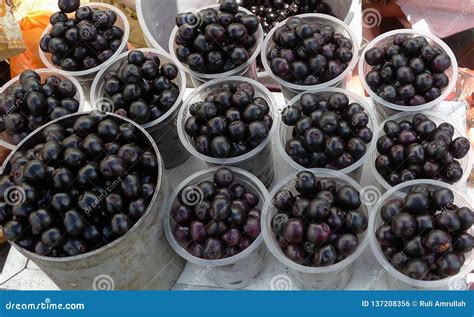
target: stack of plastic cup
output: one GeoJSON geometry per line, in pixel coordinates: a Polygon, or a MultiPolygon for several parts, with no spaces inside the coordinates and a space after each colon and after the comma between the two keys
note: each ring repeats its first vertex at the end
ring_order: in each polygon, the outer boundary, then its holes
{"type": "MultiPolygon", "coordinates": [[[[178,68],[178,75],[173,81],[180,89],[179,95],[175,103],[168,111],[158,118],[142,125],[153,138],[160,150],[166,168],[176,167],[186,160],[189,154],[179,140],[176,125],[176,119],[180,108],[183,102],[183,98],[186,87],[186,78],[184,72],[178,68]]],[[[105,88],[105,77],[110,71],[118,69],[123,61],[127,59],[128,52],[123,52],[116,60],[105,67],[98,73],[93,82],[90,95],[91,105],[94,109],[110,112],[114,112],[115,108],[110,98],[106,97],[105,88]]],[[[169,55],[159,50],[148,48],[138,49],[146,55],[158,56],[162,64],[167,63],[173,63],[169,55]]]]}
{"type": "MultiPolygon", "coordinates": [[[[82,111],[84,106],[84,93],[81,85],[75,78],[61,74],[59,74],[55,71],[46,68],[44,69],[38,69],[34,70],[41,78],[42,82],[46,80],[50,76],[54,75],[62,79],[67,79],[73,83],[76,89],[76,94],[74,97],[79,103],[78,113],[82,111]]],[[[15,86],[20,85],[20,74],[9,81],[4,85],[0,89],[0,105],[2,102],[2,100],[15,86]]],[[[12,138],[7,132],[0,133],[0,145],[10,150],[15,149],[18,143],[14,140],[12,138]]],[[[22,98],[26,100],[28,94],[26,93],[22,98]]],[[[4,113],[4,118],[9,115],[4,113]]]]}
{"type": "MultiPolygon", "coordinates": [[[[121,53],[127,50],[127,45],[130,31],[130,27],[127,18],[123,12],[115,6],[104,3],[87,3],[86,5],[92,8],[103,10],[112,10],[117,15],[117,19],[114,25],[121,28],[124,34],[122,40],[122,42],[120,46],[109,59],[95,67],[90,69],[78,71],[67,71],[63,70],[52,62],[50,53],[46,53],[39,49],[39,54],[42,61],[46,67],[58,73],[76,78],[80,82],[86,96],[89,97],[92,82],[99,71],[109,65],[116,60],[121,53]]],[[[50,23],[45,29],[41,37],[50,33],[52,26],[50,23]]],[[[74,12],[69,15],[73,16],[74,12]]]]}
{"type": "Polygon", "coordinates": [[[405,111],[415,113],[424,110],[429,110],[434,111],[439,104],[449,95],[454,88],[456,84],[458,73],[458,67],[456,57],[450,48],[443,41],[432,34],[420,31],[409,29],[400,29],[384,33],[371,41],[362,52],[358,67],[358,73],[362,84],[366,92],[373,101],[378,118],[383,120],[396,113],[405,111]],[[392,43],[393,37],[398,34],[405,34],[409,36],[422,36],[426,38],[429,44],[442,50],[451,58],[451,67],[444,71],[449,80],[448,86],[443,89],[441,95],[434,100],[419,106],[403,106],[392,103],[383,99],[379,96],[370,88],[365,79],[366,75],[373,66],[368,65],[365,60],[365,55],[367,51],[375,47],[382,48],[389,46],[392,43]]]}
{"type": "MultiPolygon", "coordinates": [[[[378,130],[378,127],[376,117],[372,107],[368,104],[366,100],[354,93],[344,89],[331,87],[327,87],[316,90],[308,91],[307,92],[316,94],[319,97],[326,98],[331,94],[336,92],[343,93],[349,98],[349,103],[358,103],[362,106],[369,117],[369,122],[368,126],[372,131],[374,135],[370,143],[366,145],[367,147],[365,154],[351,165],[345,168],[338,170],[340,173],[345,174],[357,181],[361,180],[363,166],[366,161],[371,158],[371,153],[375,150],[376,142],[375,134],[378,130]]],[[[309,170],[313,172],[323,171],[327,169],[319,168],[306,168],[300,165],[291,158],[285,151],[285,146],[288,140],[292,138],[292,132],[294,127],[285,125],[284,123],[280,121],[280,126],[278,129],[278,138],[277,147],[280,154],[289,165],[296,170],[309,170]]],[[[301,95],[305,93],[304,92],[291,99],[286,106],[294,105],[298,106],[299,104],[301,95]]]]}
{"type": "MultiPolygon", "coordinates": [[[[214,73],[210,74],[202,73],[191,70],[187,64],[185,64],[178,60],[175,51],[177,45],[175,42],[175,38],[178,32],[178,26],[174,27],[169,39],[169,51],[173,62],[186,72],[190,77],[194,86],[197,87],[211,80],[219,78],[226,78],[230,76],[241,76],[256,79],[257,77],[256,59],[260,52],[263,41],[263,29],[260,23],[258,29],[255,34],[256,38],[256,42],[251,52],[252,53],[246,63],[226,72],[220,73],[214,73]]],[[[198,8],[200,10],[210,8],[219,9],[219,4],[198,8]]],[[[239,12],[243,12],[247,14],[253,14],[243,7],[239,7],[239,12]]],[[[188,10],[196,13],[198,10],[188,10]]]]}
{"type": "MultiPolygon", "coordinates": [[[[178,201],[178,197],[186,186],[196,184],[205,180],[212,180],[214,173],[219,168],[213,167],[193,174],[180,183],[171,195],[164,217],[165,232],[169,242],[174,250],[182,257],[191,263],[207,268],[209,274],[218,285],[224,288],[233,289],[242,288],[252,283],[264,268],[266,263],[265,257],[266,251],[261,233],[248,248],[233,256],[226,258],[213,260],[199,258],[194,256],[187,251],[187,245],[176,240],[172,232],[175,225],[171,218],[171,209],[178,201]]],[[[246,186],[247,190],[257,195],[259,199],[259,203],[255,208],[261,209],[268,195],[266,188],[256,177],[246,171],[232,167],[227,167],[233,171],[236,182],[246,186]]],[[[196,204],[203,198],[196,195],[194,200],[196,204]]]]}
{"type": "Polygon", "coordinates": [[[271,141],[272,136],[275,132],[279,123],[280,115],[276,108],[276,102],[274,96],[270,93],[266,87],[254,80],[244,77],[231,76],[226,78],[213,80],[203,85],[196,89],[188,96],[180,110],[177,124],[179,137],[182,143],[189,152],[198,159],[203,161],[209,166],[218,166],[222,165],[239,167],[250,172],[258,177],[267,187],[272,183],[274,176],[274,171],[271,141]],[[252,85],[255,91],[255,97],[262,97],[268,104],[270,108],[269,114],[273,119],[273,124],[266,139],[261,142],[257,147],[246,153],[235,157],[223,158],[217,158],[205,155],[199,152],[195,149],[193,139],[185,131],[184,126],[187,118],[191,116],[190,112],[190,108],[194,103],[203,101],[209,93],[219,89],[224,84],[238,84],[243,82],[248,83],[252,85]]]}
{"type": "MultiPolygon", "coordinates": [[[[453,187],[458,188],[464,187],[468,178],[472,168],[473,150],[471,149],[465,157],[458,160],[460,163],[464,173],[461,179],[453,184],[452,185],[453,187]]],[[[375,160],[379,153],[376,148],[372,152],[370,159],[369,166],[378,186],[382,191],[386,191],[392,188],[392,187],[377,171],[375,167],[375,160]]],[[[398,113],[390,117],[379,125],[378,131],[374,133],[373,139],[376,140],[385,134],[383,128],[386,122],[392,120],[398,123],[399,122],[405,120],[412,121],[413,116],[418,113],[410,112],[401,112],[403,113],[398,113]]],[[[423,114],[424,114],[438,126],[442,123],[446,122],[450,123],[447,119],[440,116],[435,113],[428,111],[417,112],[423,114]]],[[[453,139],[460,137],[466,137],[465,132],[457,128],[456,125],[451,123],[454,127],[454,132],[453,139]]]]}
{"type": "MultiPolygon", "coordinates": [[[[376,238],[375,233],[377,229],[383,222],[380,214],[382,206],[385,202],[395,198],[399,199],[404,197],[412,186],[421,184],[433,186],[435,188],[449,188],[454,194],[454,204],[460,207],[465,206],[473,210],[474,206],[472,199],[452,186],[442,182],[430,180],[413,180],[398,185],[388,190],[379,200],[373,208],[369,221],[368,232],[370,245],[376,259],[388,274],[384,274],[388,285],[388,289],[411,289],[425,290],[444,289],[461,290],[465,281],[464,279],[467,274],[474,269],[473,255],[473,251],[465,255],[466,259],[464,264],[459,273],[454,276],[448,277],[438,280],[428,281],[424,281],[411,278],[399,271],[386,259],[376,238]]],[[[472,226],[468,232],[473,236],[474,230],[472,226]]]]}
{"type": "Polygon", "coordinates": [[[359,49],[358,41],[354,34],[347,24],[336,18],[328,15],[313,13],[308,13],[295,16],[300,18],[303,22],[310,23],[315,23],[319,25],[333,27],[335,31],[343,35],[352,41],[352,52],[353,56],[346,69],[338,76],[333,79],[317,85],[300,85],[289,82],[279,77],[271,71],[267,55],[270,50],[276,46],[273,40],[273,35],[277,29],[285,25],[286,20],[279,23],[267,34],[263,46],[261,55],[263,66],[273,80],[279,84],[284,97],[287,102],[295,96],[304,91],[313,90],[329,87],[337,87],[346,88],[346,82],[351,76],[351,74],[356,65],[358,59],[359,49]]]}
{"type": "MultiPolygon", "coordinates": [[[[271,226],[271,222],[277,211],[273,204],[273,196],[280,190],[284,188],[291,191],[293,194],[297,194],[294,181],[296,173],[287,177],[278,183],[270,193],[262,211],[261,223],[263,236],[266,246],[276,259],[288,268],[288,273],[295,284],[301,289],[313,289],[336,290],[344,289],[351,280],[354,269],[354,261],[360,256],[367,246],[368,242],[367,232],[358,235],[359,243],[357,250],[352,254],[341,261],[332,265],[321,267],[313,267],[301,265],[289,259],[284,253],[280,247],[275,234],[274,234],[271,226]]],[[[363,191],[362,187],[351,178],[336,171],[321,171],[316,174],[316,178],[330,178],[334,180],[338,186],[351,185],[359,192],[363,191]]],[[[369,211],[366,205],[362,204],[359,210],[363,212],[368,217],[369,211]]]]}

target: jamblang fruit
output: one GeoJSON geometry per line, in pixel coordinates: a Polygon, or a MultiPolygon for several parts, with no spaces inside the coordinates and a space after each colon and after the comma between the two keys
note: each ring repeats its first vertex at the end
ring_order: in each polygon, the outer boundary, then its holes
{"type": "Polygon", "coordinates": [[[121,45],[124,33],[122,29],[115,25],[117,18],[117,14],[112,10],[108,9],[104,10],[86,6],[80,6],[80,0],[58,0],[58,5],[61,11],[56,12],[50,18],[51,29],[50,33],[43,36],[40,40],[39,46],[43,52],[51,54],[51,61],[57,66],[66,71],[79,71],[94,68],[109,59],[118,49],[121,45]],[[71,13],[70,17],[65,13],[71,13]]]}
{"type": "MultiPolygon", "coordinates": [[[[155,190],[158,174],[159,161],[154,153],[150,152],[151,145],[146,143],[146,138],[135,126],[101,112],[95,111],[78,116],[72,124],[66,126],[62,121],[47,126],[38,132],[38,143],[24,146],[12,156],[10,163],[10,171],[0,178],[0,187],[4,193],[8,188],[19,187],[25,196],[14,206],[1,195],[0,200],[0,224],[3,228],[5,237],[28,250],[44,256],[61,257],[73,256],[98,249],[127,233],[132,227],[145,213],[155,190]]],[[[186,219],[186,212],[181,210],[181,219],[186,219]]]]}
{"type": "Polygon", "coordinates": [[[310,22],[306,22],[298,17],[293,17],[288,19],[284,25],[275,30],[272,37],[273,45],[266,53],[270,70],[273,74],[290,83],[301,85],[317,85],[331,80],[339,76],[348,66],[353,57],[353,46],[351,40],[340,33],[336,32],[332,26],[310,22]]]}
{"type": "Polygon", "coordinates": [[[460,159],[466,156],[470,148],[470,141],[464,137],[454,138],[454,127],[450,124],[445,122],[438,126],[426,116],[420,113],[413,116],[412,121],[404,120],[397,122],[390,120],[385,123],[383,129],[385,133],[377,141],[377,149],[379,153],[375,162],[375,167],[377,171],[389,184],[393,186],[403,182],[415,179],[437,179],[451,184],[460,180],[463,174],[463,170],[460,163],[455,159],[460,159]]]}
{"type": "Polygon", "coordinates": [[[203,9],[196,13],[189,12],[181,13],[176,16],[176,24],[178,31],[174,40],[176,45],[174,52],[179,60],[186,65],[192,70],[201,73],[220,73],[229,71],[245,63],[254,52],[258,40],[257,33],[259,26],[259,21],[255,15],[239,12],[239,8],[236,0],[222,0],[219,8],[215,9],[211,8],[203,9]]]}
{"type": "Polygon", "coordinates": [[[220,259],[229,257],[237,254],[248,248],[260,234],[260,203],[258,195],[236,180],[232,171],[224,166],[215,171],[212,179],[189,185],[183,188],[171,211],[171,226],[175,239],[182,243],[193,256],[206,259],[220,259]]]}
{"type": "Polygon", "coordinates": [[[361,158],[366,152],[368,143],[372,140],[372,132],[369,126],[369,116],[359,103],[354,102],[350,103],[349,98],[343,93],[332,93],[326,98],[321,98],[316,94],[307,92],[301,95],[299,102],[284,108],[282,115],[282,122],[293,127],[292,136],[285,144],[285,151],[295,162],[304,167],[311,168],[319,168],[342,169],[351,165],[361,158]]]}
{"type": "Polygon", "coordinates": [[[271,228],[277,239],[282,250],[288,258],[299,264],[310,266],[327,266],[341,261],[355,252],[359,244],[360,236],[366,231],[368,222],[367,214],[361,210],[361,202],[358,191],[350,185],[341,186],[330,178],[318,178],[312,172],[304,171],[297,174],[294,180],[294,188],[298,194],[293,194],[289,188],[280,189],[273,197],[273,205],[277,212],[271,221],[271,228]]]}
{"type": "Polygon", "coordinates": [[[409,188],[408,192],[403,199],[390,200],[384,203],[381,210],[381,216],[383,221],[376,231],[376,238],[381,247],[386,258],[398,270],[411,278],[421,280],[436,280],[458,274],[465,261],[464,253],[470,252],[474,245],[474,237],[467,231],[472,227],[474,216],[473,211],[467,207],[458,207],[454,201],[454,194],[450,189],[435,187],[428,185],[416,185],[409,188]]]}
{"type": "Polygon", "coordinates": [[[411,37],[405,34],[394,35],[391,43],[383,47],[374,47],[368,50],[364,57],[366,63],[372,67],[365,76],[365,79],[370,88],[379,96],[385,100],[398,105],[405,106],[419,106],[437,99],[441,94],[443,89],[449,84],[449,79],[445,72],[451,65],[451,61],[448,55],[442,51],[439,47],[429,43],[427,39],[421,36],[417,36],[411,37]]]}

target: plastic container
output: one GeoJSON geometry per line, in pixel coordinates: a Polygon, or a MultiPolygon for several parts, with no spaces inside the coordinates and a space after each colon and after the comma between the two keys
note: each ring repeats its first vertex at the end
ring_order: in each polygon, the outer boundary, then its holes
{"type": "Polygon", "coordinates": [[[276,102],[274,96],[270,93],[266,87],[256,81],[245,77],[232,76],[221,79],[215,79],[203,85],[196,89],[188,96],[180,110],[178,117],[178,134],[182,143],[189,152],[197,158],[203,161],[209,166],[223,165],[239,167],[250,172],[258,177],[267,188],[272,183],[274,176],[274,168],[271,139],[276,130],[280,116],[276,108],[276,102]],[[237,84],[242,82],[246,82],[252,85],[255,91],[255,97],[261,97],[265,99],[270,108],[270,114],[273,119],[273,124],[269,132],[268,137],[252,150],[242,155],[229,158],[219,158],[203,155],[194,148],[194,142],[190,136],[185,132],[184,127],[186,119],[190,116],[189,109],[192,104],[204,100],[207,95],[225,83],[237,84]]]}
{"type": "MultiPolygon", "coordinates": [[[[126,234],[115,240],[111,243],[98,249],[81,255],[59,258],[42,256],[24,249],[13,243],[14,247],[26,257],[34,262],[61,289],[73,289],[77,290],[110,288],[117,289],[170,289],[175,283],[184,268],[184,261],[178,257],[167,242],[163,228],[162,209],[171,190],[169,183],[164,174],[163,164],[157,147],[150,135],[140,126],[125,118],[112,114],[106,114],[116,120],[134,124],[141,135],[144,143],[148,144],[150,149],[157,157],[160,163],[157,178],[157,185],[152,199],[145,213],[126,234]]],[[[5,163],[2,173],[9,173],[10,167],[9,160],[18,151],[29,148],[37,142],[41,136],[40,128],[19,144],[18,148],[10,154],[5,163]]],[[[71,127],[76,118],[85,114],[83,113],[69,115],[51,122],[47,125],[59,122],[71,127]]]]}
{"type": "MultiPolygon", "coordinates": [[[[261,222],[263,238],[267,247],[276,259],[288,268],[288,272],[295,283],[299,288],[304,290],[309,289],[334,290],[344,289],[351,280],[354,269],[354,262],[362,253],[368,245],[367,231],[359,235],[359,245],[356,251],[342,261],[326,267],[313,267],[301,265],[294,262],[287,257],[281,249],[271,227],[271,221],[277,210],[273,204],[273,198],[276,193],[283,188],[290,190],[293,194],[297,193],[294,180],[297,173],[294,173],[278,183],[269,194],[262,211],[262,217],[261,222]]],[[[349,185],[362,192],[362,188],[358,183],[348,176],[336,171],[327,171],[323,170],[317,172],[316,176],[318,179],[323,177],[334,179],[338,186],[349,185]]],[[[368,216],[369,211],[366,205],[362,204],[359,210],[363,212],[368,216]]]]}
{"type": "MultiPolygon", "coordinates": [[[[113,62],[123,52],[127,50],[127,46],[130,29],[129,23],[124,13],[118,7],[104,3],[95,2],[83,4],[90,7],[105,10],[111,10],[115,12],[117,16],[116,22],[114,25],[119,27],[123,30],[124,36],[123,34],[122,42],[120,46],[109,59],[95,67],[90,69],[78,71],[65,71],[51,61],[51,54],[43,52],[41,49],[38,49],[41,60],[46,67],[58,73],[76,78],[80,82],[83,87],[84,92],[87,97],[89,97],[92,82],[95,76],[101,69],[105,68],[113,62]]],[[[42,37],[47,34],[49,34],[52,28],[50,23],[45,29],[41,36],[42,37]]],[[[74,12],[67,16],[74,16],[74,12]]]]}
{"type": "MultiPolygon", "coordinates": [[[[178,98],[173,106],[164,114],[160,117],[154,120],[144,124],[142,126],[152,137],[158,146],[166,168],[172,168],[178,166],[186,160],[189,154],[179,140],[176,125],[176,118],[183,102],[183,98],[186,87],[186,80],[185,73],[180,69],[178,69],[178,76],[172,81],[179,86],[180,91],[178,98]]],[[[104,85],[106,76],[110,71],[118,69],[121,62],[127,59],[128,52],[124,52],[114,61],[99,72],[93,81],[90,95],[91,105],[94,109],[110,112],[114,112],[114,105],[110,98],[106,96],[104,85]]],[[[137,49],[147,54],[151,54],[159,57],[162,64],[167,63],[173,63],[169,55],[158,50],[147,48],[137,49]]]]}
{"type": "MultiPolygon", "coordinates": [[[[59,74],[52,70],[46,68],[42,69],[35,69],[34,71],[40,75],[42,83],[49,77],[53,75],[57,76],[62,79],[67,79],[71,81],[75,86],[77,91],[74,97],[79,103],[78,113],[79,112],[83,111],[84,103],[84,93],[81,84],[74,78],[63,74],[59,74]]],[[[11,90],[16,86],[21,84],[19,82],[20,74],[9,81],[4,85],[0,89],[0,105],[4,97],[11,92],[11,90]]],[[[0,134],[0,145],[10,150],[16,149],[17,145],[13,141],[6,131],[0,134]]],[[[4,118],[8,115],[4,115],[4,118]]]]}
{"type": "MultiPolygon", "coordinates": [[[[345,168],[338,170],[341,173],[349,176],[355,180],[360,181],[362,175],[363,165],[371,156],[371,153],[375,150],[376,142],[375,135],[378,129],[375,113],[365,99],[350,91],[344,89],[333,87],[328,87],[315,90],[307,91],[308,92],[317,94],[318,97],[327,98],[331,93],[338,92],[343,93],[348,96],[350,103],[357,102],[364,108],[369,117],[369,122],[368,126],[373,132],[374,136],[369,144],[366,144],[367,148],[364,155],[351,165],[345,168]]],[[[277,147],[280,154],[288,164],[294,169],[299,171],[304,170],[309,170],[313,172],[328,170],[323,168],[307,168],[300,165],[291,158],[285,151],[285,146],[287,141],[292,138],[292,132],[294,127],[285,125],[281,120],[278,130],[278,142],[276,142],[277,147]]],[[[288,102],[287,106],[294,105],[299,105],[299,99],[304,92],[296,96],[288,102]]]]}
{"type": "Polygon", "coordinates": [[[424,110],[430,110],[434,111],[439,104],[448,96],[455,87],[458,75],[458,67],[456,58],[450,47],[440,39],[430,33],[409,29],[400,29],[384,33],[371,41],[362,52],[358,67],[358,73],[362,84],[366,92],[373,101],[377,114],[381,120],[381,121],[396,113],[405,111],[415,113],[424,110]],[[387,101],[378,96],[368,85],[364,77],[373,66],[368,65],[365,60],[365,53],[372,48],[377,47],[381,48],[391,44],[394,36],[401,33],[402,33],[416,37],[417,36],[423,36],[427,39],[429,44],[439,48],[449,55],[452,64],[451,67],[443,72],[449,77],[449,84],[444,89],[438,98],[425,104],[417,106],[401,106],[387,101]]]}
{"type": "MultiPolygon", "coordinates": [[[[454,192],[454,204],[460,206],[466,206],[474,210],[472,198],[468,197],[457,189],[443,182],[431,180],[413,180],[398,185],[390,189],[385,193],[381,197],[373,208],[372,212],[369,219],[368,231],[370,246],[377,260],[383,268],[389,274],[385,274],[389,289],[427,290],[456,288],[457,282],[465,277],[468,273],[474,269],[473,255],[473,251],[466,254],[466,260],[459,273],[454,276],[449,277],[434,281],[424,281],[413,279],[398,271],[385,257],[375,236],[376,231],[383,221],[380,215],[381,209],[385,201],[395,198],[403,198],[411,186],[415,185],[424,184],[430,185],[436,188],[447,188],[454,192]]],[[[472,236],[474,233],[474,226],[468,231],[472,236]]]]}
{"type": "MultiPolygon", "coordinates": [[[[386,121],[392,120],[398,122],[405,120],[411,120],[414,115],[418,113],[424,114],[438,126],[442,123],[445,122],[452,124],[455,130],[454,132],[453,139],[461,136],[466,137],[466,134],[448,120],[430,111],[422,111],[417,113],[411,112],[406,112],[398,113],[390,117],[379,125],[378,131],[374,133],[375,143],[378,138],[384,135],[383,127],[386,121]]],[[[464,158],[455,160],[460,162],[464,173],[461,179],[457,182],[452,184],[453,187],[458,188],[465,186],[471,170],[473,162],[472,148],[464,158]]],[[[382,191],[386,191],[392,188],[392,187],[377,171],[375,167],[375,162],[376,158],[379,154],[376,148],[373,149],[369,164],[370,168],[378,186],[382,191]]]]}
{"type": "MultiPolygon", "coordinates": [[[[191,175],[179,184],[170,196],[164,217],[166,237],[174,250],[182,257],[186,260],[197,265],[206,267],[210,275],[219,286],[229,289],[233,289],[242,288],[252,283],[264,268],[266,263],[265,257],[266,253],[265,247],[261,233],[248,248],[233,256],[226,258],[214,260],[203,259],[191,255],[186,249],[186,244],[176,241],[172,232],[172,224],[170,220],[170,213],[173,206],[176,203],[178,195],[185,186],[195,184],[201,181],[212,179],[214,173],[219,167],[215,167],[200,171],[191,175]]],[[[248,190],[259,196],[259,203],[255,208],[261,209],[268,195],[266,188],[257,178],[248,172],[238,168],[232,167],[228,167],[234,172],[234,182],[238,182],[246,186],[248,190]]]]}
{"type": "Polygon", "coordinates": [[[274,31],[285,25],[286,20],[283,21],[277,24],[267,35],[264,42],[261,55],[263,66],[273,80],[279,84],[285,100],[288,101],[300,93],[305,91],[318,89],[328,87],[337,87],[346,88],[346,82],[350,77],[352,72],[356,65],[359,52],[359,46],[357,38],[347,24],[336,18],[328,15],[313,13],[308,13],[306,14],[297,15],[302,21],[316,23],[333,27],[336,32],[340,33],[352,41],[352,51],[353,55],[352,59],[345,70],[338,76],[329,81],[315,85],[298,85],[287,81],[277,76],[272,72],[267,58],[267,54],[275,45],[272,38],[274,31]]]}
{"type": "MultiPolygon", "coordinates": [[[[226,78],[230,76],[241,76],[256,79],[257,77],[257,72],[256,59],[259,54],[262,47],[263,39],[263,29],[260,23],[258,29],[255,33],[256,39],[256,43],[250,56],[246,63],[226,72],[212,74],[200,73],[192,70],[185,64],[178,60],[175,53],[175,47],[177,46],[174,40],[178,31],[178,26],[174,27],[169,38],[169,49],[171,57],[174,63],[188,74],[196,88],[209,81],[218,78],[226,78]]],[[[196,12],[203,9],[212,8],[219,9],[219,3],[207,6],[197,9],[187,11],[196,12]]],[[[247,14],[253,14],[243,7],[239,7],[239,12],[243,12],[247,14]]]]}

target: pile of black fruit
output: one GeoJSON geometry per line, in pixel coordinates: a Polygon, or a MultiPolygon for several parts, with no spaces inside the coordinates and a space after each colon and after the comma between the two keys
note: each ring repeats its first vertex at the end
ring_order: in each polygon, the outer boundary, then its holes
{"type": "Polygon", "coordinates": [[[79,102],[75,97],[77,90],[75,85],[69,79],[62,79],[55,75],[51,75],[42,82],[39,74],[32,70],[27,70],[22,72],[19,78],[19,84],[13,87],[8,88],[0,98],[0,132],[6,132],[11,143],[17,145],[33,131],[47,122],[61,117],[68,114],[77,112],[79,107],[79,102]]]}
{"type": "Polygon", "coordinates": [[[323,25],[317,22],[307,22],[297,17],[293,17],[288,19],[284,25],[275,30],[272,37],[275,46],[270,48],[266,53],[271,71],[277,76],[290,83],[301,85],[314,85],[326,82],[340,75],[348,66],[353,57],[352,48],[352,40],[335,31],[333,27],[328,25],[323,25]]]}
{"type": "Polygon", "coordinates": [[[256,1],[250,0],[241,0],[239,5],[244,6],[257,16],[265,32],[269,32],[276,24],[292,16],[307,13],[319,13],[333,15],[331,8],[325,1],[319,0],[260,0],[256,1]]]}
{"type": "Polygon", "coordinates": [[[286,125],[293,126],[292,138],[286,142],[285,151],[295,162],[304,167],[313,168],[317,167],[322,168],[341,169],[351,165],[363,156],[366,152],[367,148],[366,144],[372,140],[372,130],[368,127],[369,119],[368,115],[360,104],[355,102],[351,103],[345,93],[332,93],[326,98],[322,98],[312,93],[305,93],[301,95],[299,103],[286,107],[282,113],[282,120],[286,125]]]}
{"type": "Polygon", "coordinates": [[[385,256],[396,269],[413,279],[422,280],[437,280],[457,274],[465,262],[464,253],[470,252],[474,245],[474,237],[467,232],[472,226],[474,221],[474,212],[467,207],[460,207],[454,204],[454,193],[448,188],[433,188],[426,185],[418,185],[410,188],[409,193],[402,199],[393,199],[384,203],[381,210],[381,217],[384,223],[376,230],[376,238],[380,245],[385,256]]]}
{"type": "Polygon", "coordinates": [[[254,50],[257,44],[258,39],[256,33],[259,27],[259,20],[253,14],[247,14],[238,11],[238,6],[235,0],[222,0],[218,9],[210,8],[201,10],[196,14],[189,12],[179,14],[176,18],[176,24],[179,28],[178,33],[175,39],[176,46],[175,51],[177,58],[182,62],[188,65],[191,70],[202,73],[221,73],[231,70],[248,61],[254,50]]]}
{"type": "Polygon", "coordinates": [[[288,258],[299,264],[318,267],[331,265],[341,261],[355,252],[359,244],[359,238],[366,230],[368,223],[367,215],[360,210],[361,204],[359,193],[355,188],[349,185],[339,185],[331,178],[317,178],[313,173],[304,171],[297,174],[295,182],[296,195],[288,189],[282,189],[273,196],[273,205],[278,211],[271,221],[271,226],[282,250],[288,258]]]}
{"type": "Polygon", "coordinates": [[[40,47],[43,52],[52,54],[51,59],[54,64],[67,71],[79,71],[94,68],[109,59],[120,46],[122,42],[123,30],[119,27],[114,25],[117,19],[116,13],[112,10],[102,10],[87,6],[80,6],[80,0],[59,0],[58,4],[61,11],[56,12],[50,18],[50,22],[52,26],[50,33],[43,36],[40,41],[40,47]],[[75,12],[74,17],[68,17],[67,13],[71,13],[75,12]]]}
{"type": "Polygon", "coordinates": [[[398,34],[393,37],[392,43],[384,47],[379,48],[375,47],[367,51],[365,55],[365,61],[373,67],[365,76],[366,82],[375,93],[385,100],[398,105],[407,106],[416,106],[421,105],[436,99],[441,95],[441,90],[447,86],[449,82],[449,78],[443,72],[451,66],[451,61],[449,56],[442,50],[436,46],[430,45],[425,37],[421,36],[411,37],[406,34],[398,34]]]}
{"type": "Polygon", "coordinates": [[[273,124],[273,120],[270,114],[270,108],[266,100],[261,97],[255,97],[255,91],[251,84],[244,82],[238,84],[225,83],[208,95],[203,102],[192,104],[189,111],[191,115],[185,122],[185,132],[193,138],[196,150],[205,155],[220,158],[235,157],[249,152],[266,139],[273,124]]]}
{"type": "Polygon", "coordinates": [[[116,114],[130,118],[139,124],[143,124],[161,117],[165,113],[172,108],[179,96],[180,91],[180,87],[171,81],[177,77],[178,71],[177,67],[170,63],[166,63],[160,66],[160,60],[158,56],[151,55],[147,55],[138,50],[133,50],[128,53],[128,57],[122,62],[116,71],[110,71],[106,73],[104,88],[107,96],[110,97],[110,106],[106,102],[103,106],[113,108],[116,114]]]}
{"type": "Polygon", "coordinates": [[[259,197],[244,185],[235,181],[233,172],[229,168],[221,167],[215,171],[212,180],[206,180],[196,184],[189,185],[183,188],[178,197],[179,202],[173,207],[171,214],[173,225],[173,233],[176,240],[185,244],[189,253],[196,257],[207,259],[219,259],[233,256],[248,248],[259,235],[261,231],[260,224],[260,216],[261,210],[257,208],[259,197]]]}
{"type": "Polygon", "coordinates": [[[0,220],[5,238],[32,252],[42,255],[56,257],[72,256],[92,251],[113,241],[128,232],[145,212],[155,191],[159,163],[155,154],[149,151],[150,145],[145,143],[143,134],[131,123],[123,123],[117,118],[97,112],[92,112],[78,117],[72,124],[67,126],[60,122],[46,127],[38,134],[39,139],[36,145],[15,154],[11,160],[11,172],[0,179],[0,220]]]}
{"type": "Polygon", "coordinates": [[[470,149],[470,141],[464,137],[458,137],[454,139],[454,127],[448,123],[443,123],[438,126],[431,120],[423,114],[415,114],[411,121],[405,120],[397,122],[390,120],[385,123],[383,129],[385,134],[377,139],[377,149],[380,154],[376,157],[375,166],[377,171],[389,184],[393,186],[406,181],[423,178],[439,180],[449,183],[455,183],[463,177],[463,170],[461,164],[455,159],[460,159],[466,156],[470,149]]]}

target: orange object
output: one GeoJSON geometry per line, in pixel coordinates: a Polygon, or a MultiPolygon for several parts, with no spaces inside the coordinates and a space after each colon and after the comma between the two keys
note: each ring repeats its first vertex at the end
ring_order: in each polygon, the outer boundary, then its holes
{"type": "Polygon", "coordinates": [[[50,16],[52,13],[48,11],[39,11],[30,13],[19,22],[26,48],[26,52],[10,58],[11,68],[11,76],[12,78],[18,75],[23,71],[27,69],[36,69],[45,67],[40,58],[38,53],[39,47],[39,41],[44,30],[48,25],[50,16]]]}

